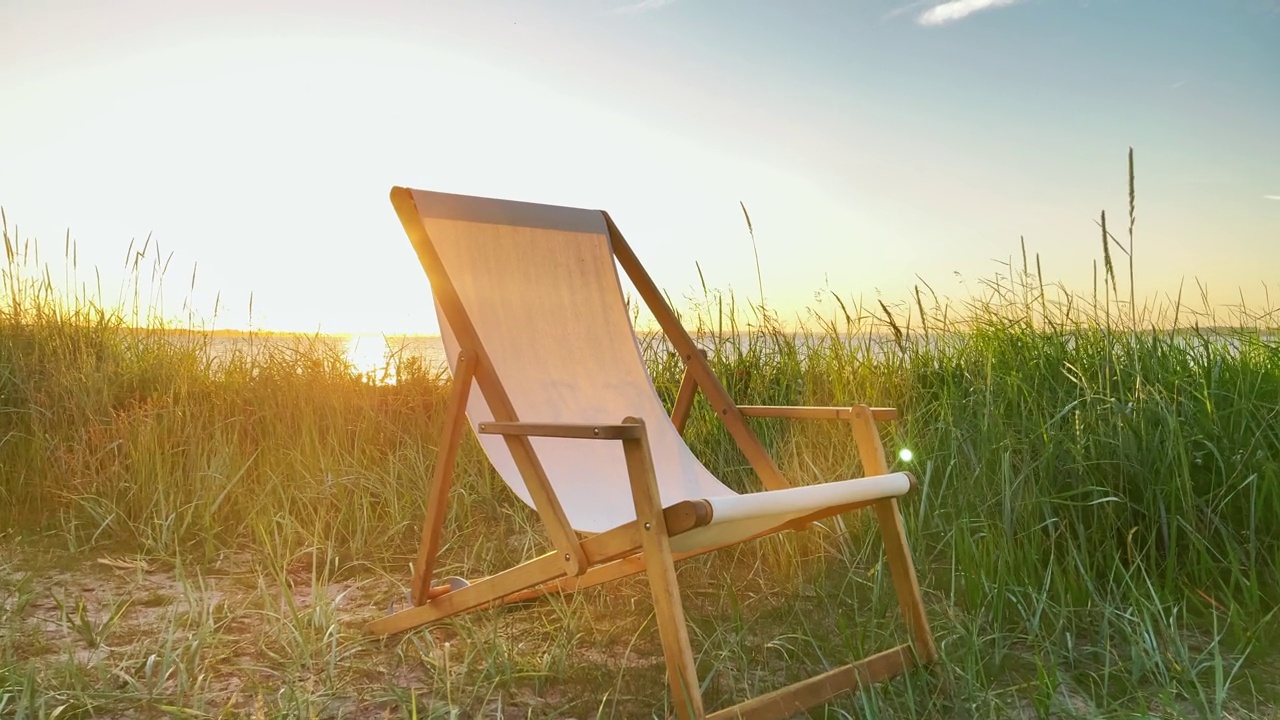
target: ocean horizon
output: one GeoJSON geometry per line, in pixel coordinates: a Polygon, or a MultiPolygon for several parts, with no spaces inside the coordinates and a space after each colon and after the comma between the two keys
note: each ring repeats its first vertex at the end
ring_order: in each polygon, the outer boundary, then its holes
{"type": "MultiPolygon", "coordinates": [[[[320,349],[343,356],[355,372],[363,375],[372,374],[394,383],[389,376],[398,362],[415,359],[431,372],[448,372],[448,365],[442,336],[430,334],[415,334],[337,333],[333,334],[227,330],[209,331],[176,329],[165,332],[174,339],[184,338],[193,343],[203,342],[214,358],[249,357],[272,351],[299,351],[320,349]]],[[[788,332],[780,335],[799,344],[802,349],[810,349],[832,340],[861,345],[878,358],[902,348],[892,332],[842,334],[834,336],[820,333],[788,332]]],[[[1223,342],[1238,351],[1245,336],[1269,345],[1280,341],[1275,331],[1245,328],[1214,327],[1165,331],[1188,338],[1197,334],[1223,342]]],[[[926,335],[913,329],[902,337],[901,344],[918,347],[963,334],[954,333],[926,335]]],[[[670,348],[664,336],[658,332],[639,333],[641,348],[650,351],[670,348]]],[[[723,349],[728,334],[700,334],[693,339],[706,350],[723,349]]],[[[755,334],[748,332],[734,334],[740,347],[745,348],[755,334]]]]}

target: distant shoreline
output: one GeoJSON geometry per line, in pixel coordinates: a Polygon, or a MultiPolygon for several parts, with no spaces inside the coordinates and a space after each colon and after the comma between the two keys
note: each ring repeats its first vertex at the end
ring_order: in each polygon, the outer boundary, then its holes
{"type": "MultiPolygon", "coordinates": [[[[382,338],[397,341],[442,340],[440,333],[389,334],[376,332],[347,333],[343,332],[313,332],[223,329],[207,330],[184,328],[165,328],[131,327],[129,331],[140,333],[157,332],[177,336],[201,336],[213,339],[236,339],[259,338],[280,340],[285,339],[327,339],[382,338]]],[[[1229,336],[1239,334],[1261,335],[1270,340],[1280,338],[1274,329],[1249,326],[1205,326],[1198,328],[1187,327],[1165,328],[1143,328],[1137,332],[1145,333],[1156,332],[1175,335],[1191,335],[1200,334],[1229,336]]],[[[735,333],[690,333],[696,338],[725,337],[733,335],[745,338],[752,335],[751,330],[735,333]]],[[[853,333],[856,337],[871,338],[893,338],[893,333],[888,331],[874,333],[862,332],[853,333]]],[[[637,336],[642,339],[664,335],[659,330],[638,332],[637,336]]],[[[805,336],[805,330],[792,330],[780,334],[787,336],[805,336]]],[[[944,332],[933,331],[933,335],[947,335],[966,334],[954,331],[944,332]]],[[[815,335],[828,336],[825,332],[816,329],[808,332],[815,335]]],[[[909,334],[915,337],[923,336],[919,330],[912,330],[909,334]]],[[[1126,334],[1129,330],[1118,328],[1113,332],[1126,334]]]]}
{"type": "Polygon", "coordinates": [[[187,336],[206,336],[213,339],[265,338],[276,339],[310,339],[314,338],[343,339],[373,337],[401,340],[440,339],[440,333],[402,334],[387,334],[376,332],[347,333],[341,332],[310,332],[288,331],[224,329],[205,330],[194,328],[168,328],[132,327],[127,329],[136,333],[159,332],[170,335],[187,336]]]}

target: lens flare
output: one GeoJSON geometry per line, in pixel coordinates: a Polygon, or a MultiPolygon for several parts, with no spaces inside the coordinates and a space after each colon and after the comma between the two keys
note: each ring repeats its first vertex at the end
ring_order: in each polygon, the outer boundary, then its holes
{"type": "Polygon", "coordinates": [[[907,448],[902,448],[898,454],[900,460],[904,462],[911,462],[914,456],[913,452],[907,448]]]}

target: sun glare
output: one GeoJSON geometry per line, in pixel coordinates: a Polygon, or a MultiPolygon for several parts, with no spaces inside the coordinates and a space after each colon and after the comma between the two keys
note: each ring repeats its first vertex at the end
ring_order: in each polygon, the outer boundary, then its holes
{"type": "MultiPolygon", "coordinates": [[[[385,339],[379,335],[352,335],[347,338],[344,348],[344,354],[356,372],[365,376],[372,376],[380,382],[388,363],[390,349],[385,339]]],[[[394,382],[394,378],[388,377],[386,382],[394,382]]]]}

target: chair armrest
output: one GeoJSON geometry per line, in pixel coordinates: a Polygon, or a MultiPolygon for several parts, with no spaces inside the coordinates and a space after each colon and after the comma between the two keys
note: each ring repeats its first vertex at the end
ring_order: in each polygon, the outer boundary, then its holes
{"type": "MultiPolygon", "coordinates": [[[[769,406],[739,405],[738,409],[745,417],[773,418],[848,420],[852,418],[853,408],[847,407],[785,406],[769,406]]],[[[873,420],[881,422],[896,420],[900,415],[895,408],[879,408],[870,408],[873,420]]]]}
{"type": "Polygon", "coordinates": [[[639,438],[641,434],[641,426],[636,424],[587,424],[531,422],[486,422],[479,424],[478,432],[482,434],[492,434],[508,436],[528,436],[582,439],[603,439],[618,440],[639,438]]]}

